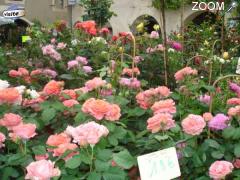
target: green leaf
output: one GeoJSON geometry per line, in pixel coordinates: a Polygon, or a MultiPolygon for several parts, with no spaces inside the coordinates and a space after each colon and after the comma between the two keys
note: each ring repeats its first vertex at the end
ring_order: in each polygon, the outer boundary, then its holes
{"type": "Polygon", "coordinates": [[[136,107],[136,108],[128,110],[128,116],[131,117],[139,117],[145,114],[146,110],[143,109],[139,107],[136,107]]]}
{"type": "Polygon", "coordinates": [[[111,136],[107,136],[109,137],[107,138],[110,144],[114,146],[117,146],[118,144],[118,139],[113,135],[109,135],[111,136]]]}
{"type": "Polygon", "coordinates": [[[78,113],[75,117],[75,119],[74,117],[75,122],[80,123],[84,123],[86,120],[86,115],[82,112],[78,112],[78,113]]]}
{"type": "Polygon", "coordinates": [[[63,74],[59,76],[61,79],[67,80],[71,80],[76,79],[70,74],[63,74]]]}
{"type": "Polygon", "coordinates": [[[42,113],[42,119],[46,125],[48,125],[50,121],[54,118],[56,114],[56,110],[52,108],[48,109],[45,109],[42,113]]]}
{"type": "Polygon", "coordinates": [[[224,129],[222,133],[223,137],[226,139],[231,139],[235,133],[235,128],[233,127],[229,127],[225,129],[224,129]]]}
{"type": "Polygon", "coordinates": [[[125,172],[121,169],[117,167],[110,167],[108,171],[103,173],[103,179],[106,180],[125,180],[126,178],[126,176],[125,172]]]}
{"type": "Polygon", "coordinates": [[[224,155],[225,154],[220,151],[213,151],[211,154],[212,157],[216,159],[221,159],[224,155]]]}
{"type": "Polygon", "coordinates": [[[66,167],[71,169],[75,169],[79,167],[81,163],[81,159],[79,155],[75,155],[77,156],[74,156],[70,159],[66,161],[65,165],[66,167]]]}
{"type": "Polygon", "coordinates": [[[35,155],[44,155],[48,152],[46,152],[46,148],[44,146],[38,145],[40,146],[36,146],[32,148],[33,151],[35,155]]]}
{"type": "Polygon", "coordinates": [[[103,149],[98,149],[96,155],[97,158],[103,161],[107,161],[106,162],[110,160],[111,158],[112,160],[112,151],[108,149],[105,149],[101,150],[103,149]]]}
{"type": "Polygon", "coordinates": [[[101,174],[96,172],[91,172],[88,177],[87,180],[101,180],[101,174]]]}
{"type": "Polygon", "coordinates": [[[123,139],[127,133],[127,131],[122,127],[117,126],[114,131],[114,136],[118,139],[123,139]]]}
{"type": "Polygon", "coordinates": [[[86,150],[82,150],[78,156],[79,156],[81,161],[86,164],[91,164],[91,160],[89,156],[86,152],[86,150]]]}
{"type": "Polygon", "coordinates": [[[164,136],[159,135],[155,135],[154,138],[160,142],[165,140],[169,139],[169,136],[167,135],[162,135],[164,136]]]}
{"type": "Polygon", "coordinates": [[[97,172],[101,172],[108,171],[108,170],[110,166],[109,162],[107,162],[100,160],[96,159],[98,160],[95,160],[95,167],[97,172]]]}
{"type": "Polygon", "coordinates": [[[125,169],[129,169],[134,165],[136,164],[136,160],[135,159],[128,151],[129,150],[124,150],[118,153],[114,154],[113,155],[113,159],[116,163],[119,166],[125,169]]]}
{"type": "Polygon", "coordinates": [[[235,156],[239,158],[240,156],[240,144],[236,144],[234,148],[234,152],[235,156]]]}
{"type": "Polygon", "coordinates": [[[11,167],[5,167],[2,172],[4,173],[2,174],[1,175],[1,180],[7,180],[12,179],[9,177],[11,177],[15,178],[19,176],[19,174],[17,170],[11,167]]]}
{"type": "Polygon", "coordinates": [[[207,139],[206,141],[205,139],[205,144],[206,142],[208,146],[213,148],[218,149],[220,146],[220,144],[216,141],[212,139],[207,139]]]}

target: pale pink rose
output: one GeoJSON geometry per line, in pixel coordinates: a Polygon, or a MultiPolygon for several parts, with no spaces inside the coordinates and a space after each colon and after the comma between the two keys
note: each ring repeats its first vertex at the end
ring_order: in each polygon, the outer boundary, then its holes
{"type": "Polygon", "coordinates": [[[156,31],[152,31],[150,35],[150,38],[154,39],[158,39],[159,37],[159,33],[156,31]]]}
{"type": "Polygon", "coordinates": [[[107,128],[105,126],[97,124],[98,123],[93,122],[89,122],[81,125],[75,128],[70,126],[66,129],[66,133],[72,136],[73,138],[73,142],[77,143],[81,146],[85,146],[89,144],[91,145],[95,145],[96,144],[100,141],[101,137],[105,137],[107,136],[109,132],[107,128]]]}
{"type": "Polygon", "coordinates": [[[49,155],[47,154],[43,154],[45,155],[35,155],[36,162],[37,161],[44,160],[48,159],[49,155]]]}
{"type": "Polygon", "coordinates": [[[176,80],[176,81],[180,81],[184,80],[185,77],[191,75],[197,75],[198,74],[197,70],[193,69],[190,67],[186,67],[176,72],[174,76],[176,80]]]}
{"type": "MultiPolygon", "coordinates": [[[[61,144],[56,148],[53,150],[53,156],[56,157],[62,156],[67,150],[75,150],[79,147],[76,144],[68,143],[64,144],[61,144]]],[[[75,151],[70,153],[63,159],[66,161],[70,159],[75,155],[79,153],[76,151],[75,151]]]]}
{"type": "Polygon", "coordinates": [[[228,115],[231,116],[239,116],[240,114],[240,105],[233,107],[228,110],[228,115]]]}
{"type": "Polygon", "coordinates": [[[207,105],[209,105],[211,101],[211,97],[209,95],[205,94],[206,95],[202,95],[199,97],[199,101],[207,105]]]}
{"type": "Polygon", "coordinates": [[[121,116],[121,110],[119,106],[115,104],[111,104],[113,105],[110,105],[109,110],[106,114],[106,120],[113,121],[119,120],[119,119],[121,116]]]}
{"type": "Polygon", "coordinates": [[[209,122],[213,117],[213,115],[209,112],[207,112],[203,114],[203,117],[206,122],[209,122]]]}
{"type": "Polygon", "coordinates": [[[12,133],[9,134],[9,136],[13,138],[13,139],[18,138],[22,139],[27,140],[34,137],[36,134],[36,125],[34,124],[29,123],[27,124],[21,124],[17,126],[12,127],[12,133]]]}
{"type": "Polygon", "coordinates": [[[70,143],[71,139],[68,135],[69,134],[63,133],[59,134],[57,134],[49,136],[48,140],[47,140],[46,144],[50,146],[56,147],[62,144],[65,144],[70,143]]]}
{"type": "Polygon", "coordinates": [[[228,175],[232,173],[232,171],[234,168],[233,164],[227,161],[223,161],[223,160],[221,161],[216,161],[210,166],[209,171],[209,176],[215,180],[219,180],[223,179],[228,175]]]}
{"type": "Polygon", "coordinates": [[[2,119],[0,119],[0,126],[3,126],[9,128],[7,129],[11,129],[11,128],[18,125],[22,123],[22,117],[16,114],[10,113],[7,114],[6,113],[2,119]]]}
{"type": "Polygon", "coordinates": [[[155,133],[161,131],[165,131],[170,129],[174,127],[175,127],[175,121],[171,118],[173,118],[171,114],[165,113],[160,113],[153,116],[153,117],[148,119],[147,122],[148,123],[147,128],[149,131],[150,129],[152,133],[155,133]]]}
{"type": "Polygon", "coordinates": [[[199,135],[203,130],[206,125],[206,123],[203,118],[202,116],[190,114],[191,115],[189,115],[183,120],[181,124],[183,128],[183,130],[186,134],[193,135],[199,135]]]}
{"type": "Polygon", "coordinates": [[[88,73],[92,73],[92,67],[88,66],[84,66],[82,67],[84,72],[88,74],[88,73]]]}
{"type": "Polygon", "coordinates": [[[61,42],[57,44],[57,49],[65,49],[67,45],[68,44],[66,44],[62,42],[61,42]]]}
{"type": "Polygon", "coordinates": [[[165,49],[165,47],[161,44],[158,45],[154,48],[159,51],[164,51],[165,49]]]}
{"type": "Polygon", "coordinates": [[[240,105],[240,98],[232,98],[228,100],[227,103],[229,105],[240,105]]]}
{"type": "Polygon", "coordinates": [[[88,63],[87,58],[79,56],[77,56],[75,60],[79,62],[83,65],[87,65],[88,63]]]}
{"type": "Polygon", "coordinates": [[[6,138],[4,134],[0,132],[0,148],[4,147],[6,145],[2,144],[5,142],[6,138]]]}
{"type": "Polygon", "coordinates": [[[58,168],[54,168],[54,163],[49,160],[39,160],[41,161],[36,161],[31,163],[26,167],[27,171],[27,176],[26,174],[25,179],[38,180],[49,180],[53,177],[60,176],[61,173],[59,169],[58,168]]]}
{"type": "Polygon", "coordinates": [[[70,108],[74,106],[75,105],[79,104],[79,102],[73,99],[69,99],[71,100],[67,100],[63,101],[63,105],[66,107],[70,108]]]}
{"type": "Polygon", "coordinates": [[[162,100],[154,103],[154,104],[151,108],[151,110],[155,113],[153,114],[164,113],[175,114],[176,112],[175,102],[171,99],[166,99],[168,100],[162,100]]]}
{"type": "Polygon", "coordinates": [[[57,74],[58,75],[56,71],[49,69],[44,69],[43,72],[43,74],[47,76],[52,78],[56,78],[57,74]]]}
{"type": "Polygon", "coordinates": [[[51,44],[55,44],[57,42],[55,38],[52,38],[51,40],[51,44]]]}
{"type": "Polygon", "coordinates": [[[47,46],[42,47],[42,51],[43,55],[49,55],[54,54],[54,50],[55,52],[54,47],[53,45],[45,45],[47,46]]]}
{"type": "Polygon", "coordinates": [[[68,70],[71,69],[80,67],[79,66],[79,62],[75,60],[71,60],[73,61],[69,61],[68,64],[68,70]]]}
{"type": "Polygon", "coordinates": [[[94,79],[90,80],[85,83],[85,87],[88,88],[89,91],[91,91],[95,89],[99,88],[106,85],[106,81],[101,79],[102,78],[96,77],[94,79]]]}

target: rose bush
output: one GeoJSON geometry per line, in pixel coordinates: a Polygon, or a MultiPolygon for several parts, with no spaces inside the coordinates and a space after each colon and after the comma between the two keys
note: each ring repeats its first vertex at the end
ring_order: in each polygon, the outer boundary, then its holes
{"type": "Polygon", "coordinates": [[[106,29],[98,29],[96,23],[92,21],[77,23],[72,34],[64,22],[60,21],[50,28],[34,26],[27,30],[32,40],[16,51],[12,49],[5,49],[5,55],[1,55],[5,60],[0,63],[10,62],[0,74],[0,179],[36,179],[47,180],[52,178],[64,180],[71,179],[105,180],[116,179],[139,179],[136,157],[148,153],[170,147],[176,147],[182,174],[181,179],[218,179],[225,178],[236,179],[240,178],[239,161],[240,156],[239,129],[240,102],[239,97],[240,92],[239,79],[232,74],[235,63],[234,59],[225,62],[229,65],[225,71],[224,64],[219,63],[221,56],[214,47],[210,54],[208,42],[201,42],[196,46],[204,48],[198,55],[183,51],[183,47],[175,33],[170,36],[167,47],[162,46],[160,36],[156,30],[147,36],[134,37],[131,33],[124,32],[112,37],[106,29]],[[163,83],[163,52],[166,47],[169,52],[169,74],[170,83],[167,88],[163,83]],[[220,71],[212,71],[215,65],[220,71]]]}

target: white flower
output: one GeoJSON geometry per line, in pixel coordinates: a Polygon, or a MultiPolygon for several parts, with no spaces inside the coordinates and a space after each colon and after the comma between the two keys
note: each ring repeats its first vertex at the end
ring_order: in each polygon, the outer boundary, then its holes
{"type": "Polygon", "coordinates": [[[76,46],[78,44],[78,40],[76,39],[75,39],[71,41],[72,46],[76,46]]]}
{"type": "Polygon", "coordinates": [[[172,48],[170,48],[169,47],[168,52],[174,52],[176,51],[172,48]]]}
{"type": "Polygon", "coordinates": [[[16,88],[20,94],[23,94],[24,90],[25,92],[26,86],[22,86],[24,85],[20,86],[16,87],[16,88]]]}
{"type": "Polygon", "coordinates": [[[35,99],[41,96],[39,94],[36,90],[31,90],[27,92],[29,92],[28,95],[29,93],[32,99],[35,99]]]}
{"type": "Polygon", "coordinates": [[[10,86],[8,82],[9,81],[0,80],[0,90],[2,90],[8,88],[10,86]]]}
{"type": "Polygon", "coordinates": [[[219,62],[222,64],[226,63],[225,62],[225,60],[223,58],[219,58],[219,62]]]}
{"type": "Polygon", "coordinates": [[[91,41],[89,43],[99,42],[105,44],[107,44],[107,42],[104,38],[100,37],[93,37],[91,41]]]}

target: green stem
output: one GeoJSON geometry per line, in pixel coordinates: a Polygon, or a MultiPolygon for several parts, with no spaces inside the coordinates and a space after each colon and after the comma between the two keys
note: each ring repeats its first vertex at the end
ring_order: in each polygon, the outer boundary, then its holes
{"type": "Polygon", "coordinates": [[[90,168],[90,172],[92,172],[93,166],[93,159],[94,151],[93,153],[94,147],[95,146],[90,145],[91,147],[91,161],[90,168]]]}

